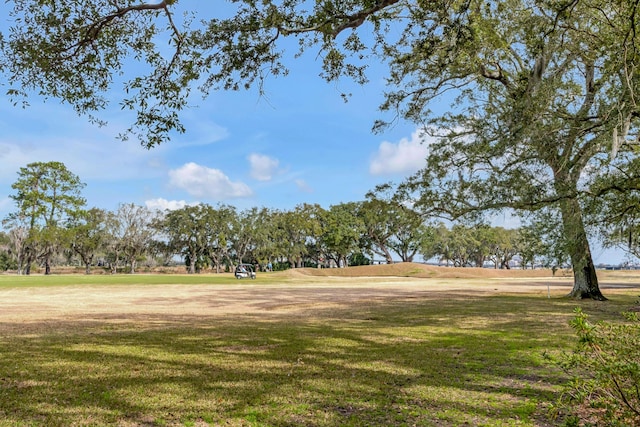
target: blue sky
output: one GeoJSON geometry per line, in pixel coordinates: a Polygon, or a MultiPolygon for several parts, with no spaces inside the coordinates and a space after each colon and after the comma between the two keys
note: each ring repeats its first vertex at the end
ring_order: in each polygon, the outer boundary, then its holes
{"type": "MultiPolygon", "coordinates": [[[[199,94],[192,96],[192,106],[181,115],[188,132],[174,135],[169,143],[149,150],[143,148],[133,139],[123,143],[115,137],[130,124],[132,117],[121,112],[116,102],[99,116],[108,120],[108,126],[97,127],[54,99],[43,100],[33,97],[27,109],[16,108],[8,102],[0,103],[0,187],[0,215],[4,216],[13,208],[10,185],[16,180],[19,168],[33,161],[61,161],[87,184],[84,193],[89,205],[114,210],[120,202],[162,207],[177,206],[197,202],[234,204],[240,208],[259,206],[288,209],[305,202],[324,205],[363,199],[365,193],[377,184],[391,180],[398,180],[419,168],[426,154],[425,148],[415,137],[415,126],[402,122],[383,134],[372,134],[371,125],[381,114],[378,110],[384,88],[381,71],[373,68],[370,85],[358,86],[347,80],[330,84],[320,79],[320,61],[313,52],[292,64],[292,72],[288,77],[267,79],[265,96],[260,96],[255,90],[235,92],[213,92],[204,101],[199,94]],[[353,93],[351,100],[346,104],[340,95],[343,91],[353,93]]],[[[214,6],[197,3],[200,14],[214,12],[214,6]]],[[[115,100],[120,89],[116,86],[112,92],[115,100]]],[[[183,1],[185,9],[195,3],[183,1]]]]}
{"type": "MultiPolygon", "coordinates": [[[[290,209],[301,203],[317,203],[325,207],[338,203],[363,199],[366,192],[383,182],[398,181],[420,168],[427,153],[427,145],[421,144],[413,124],[401,122],[382,134],[373,134],[370,129],[375,119],[384,117],[378,110],[384,89],[383,70],[372,63],[369,84],[360,87],[347,80],[329,84],[319,77],[321,63],[313,53],[292,64],[290,76],[267,80],[263,97],[254,90],[235,92],[212,92],[206,100],[193,95],[192,106],[182,114],[187,133],[174,135],[169,143],[147,151],[132,139],[123,143],[115,137],[130,125],[132,118],[121,112],[116,102],[100,116],[108,120],[108,126],[96,127],[56,100],[30,99],[31,106],[25,109],[14,107],[7,101],[0,104],[0,218],[14,210],[11,185],[17,178],[19,168],[36,161],[61,161],[86,184],[83,194],[89,205],[115,211],[119,203],[133,203],[161,209],[181,207],[188,203],[228,203],[239,208],[264,207],[290,209]],[[354,94],[347,104],[339,95],[343,92],[354,94]]],[[[220,2],[197,2],[200,16],[215,13],[220,2]]],[[[596,262],[612,262],[620,256],[595,249],[596,262]]],[[[186,9],[197,3],[192,0],[179,2],[186,9]]],[[[506,215],[501,220],[505,226],[515,225],[506,215]]],[[[114,98],[118,95],[119,87],[114,87],[114,98]]]]}
{"type": "Polygon", "coordinates": [[[133,139],[123,142],[115,138],[129,123],[116,106],[103,114],[109,121],[107,126],[97,127],[55,100],[30,99],[31,106],[25,109],[13,107],[9,102],[0,103],[0,184],[5,190],[0,202],[2,214],[12,207],[8,197],[20,167],[35,161],[61,161],[87,184],[84,193],[89,205],[113,210],[119,202],[154,203],[163,198],[167,203],[224,202],[242,207],[259,206],[291,208],[300,203],[312,202],[324,205],[360,199],[378,183],[400,178],[417,169],[426,153],[418,140],[412,140],[413,125],[400,124],[384,134],[375,135],[370,132],[381,98],[382,85],[374,83],[366,87],[355,87],[353,99],[345,105],[338,89],[317,78],[317,72],[267,82],[267,96],[261,97],[254,92],[215,92],[182,115],[187,130],[186,134],[175,134],[170,142],[150,150],[144,149],[133,139]]]}

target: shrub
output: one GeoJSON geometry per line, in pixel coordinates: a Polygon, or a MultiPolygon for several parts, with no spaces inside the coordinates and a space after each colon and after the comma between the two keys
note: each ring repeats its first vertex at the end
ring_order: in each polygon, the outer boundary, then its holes
{"type": "Polygon", "coordinates": [[[0,271],[6,271],[12,269],[14,270],[17,269],[17,265],[16,261],[12,259],[9,253],[5,251],[1,251],[0,254],[0,271]]]}
{"type": "Polygon", "coordinates": [[[637,313],[624,313],[625,321],[619,322],[599,322],[594,324],[588,321],[588,316],[577,307],[574,317],[570,323],[578,337],[578,342],[573,352],[563,354],[554,360],[570,377],[561,394],[558,409],[565,410],[570,414],[565,421],[565,425],[588,426],[594,425],[621,426],[640,425],[640,323],[637,313]]]}
{"type": "Polygon", "coordinates": [[[369,265],[371,264],[371,260],[364,255],[363,253],[359,252],[360,253],[356,253],[349,256],[348,263],[349,266],[354,266],[369,265]]]}

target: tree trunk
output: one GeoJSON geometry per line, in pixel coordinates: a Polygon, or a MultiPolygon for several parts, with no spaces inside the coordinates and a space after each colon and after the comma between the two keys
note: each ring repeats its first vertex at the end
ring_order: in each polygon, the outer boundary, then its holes
{"type": "Polygon", "coordinates": [[[89,256],[87,256],[80,254],[80,256],[85,267],[85,273],[86,275],[90,275],[91,273],[91,264],[93,259],[93,255],[89,256]]]}
{"type": "Polygon", "coordinates": [[[581,208],[577,199],[566,199],[560,203],[564,233],[567,239],[568,251],[570,255],[574,274],[574,286],[569,296],[578,299],[592,299],[602,301],[607,300],[600,291],[597,277],[582,217],[581,208]]]}
{"type": "Polygon", "coordinates": [[[191,252],[191,253],[189,256],[189,263],[188,274],[195,274],[196,270],[196,260],[197,256],[196,256],[195,252],[191,252]]]}
{"type": "Polygon", "coordinates": [[[380,244],[377,246],[381,249],[380,250],[379,254],[383,256],[385,259],[386,264],[393,264],[393,258],[389,250],[386,246],[380,244]]]}
{"type": "Polygon", "coordinates": [[[29,249],[25,258],[24,267],[24,275],[30,275],[31,269],[31,265],[33,261],[33,257],[32,253],[29,249]]]}

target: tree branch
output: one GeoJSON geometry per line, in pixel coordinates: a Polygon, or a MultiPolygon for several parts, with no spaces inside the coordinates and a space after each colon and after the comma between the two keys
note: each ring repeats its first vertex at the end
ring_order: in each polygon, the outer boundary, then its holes
{"type": "Polygon", "coordinates": [[[330,35],[334,38],[346,29],[350,28],[354,29],[362,25],[368,17],[385,8],[399,2],[401,0],[377,0],[373,6],[352,14],[342,14],[331,16],[325,20],[313,26],[297,28],[283,27],[278,27],[278,30],[284,35],[306,33],[319,31],[324,32],[322,29],[333,24],[338,25],[331,29],[330,35]]]}
{"type": "Polygon", "coordinates": [[[367,17],[389,6],[399,2],[399,0],[376,0],[375,5],[367,9],[364,9],[354,14],[338,17],[344,22],[333,30],[332,36],[335,37],[343,31],[349,28],[355,29],[356,28],[363,24],[367,17]]]}
{"type": "Polygon", "coordinates": [[[500,65],[501,64],[496,63],[495,65],[497,69],[490,71],[483,63],[480,67],[480,71],[482,76],[488,79],[497,81],[501,83],[507,90],[511,90],[511,84],[504,73],[500,65]]]}

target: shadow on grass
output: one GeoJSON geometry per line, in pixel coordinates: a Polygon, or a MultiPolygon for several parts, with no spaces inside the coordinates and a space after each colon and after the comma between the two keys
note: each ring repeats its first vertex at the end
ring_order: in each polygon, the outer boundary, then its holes
{"type": "Polygon", "coordinates": [[[552,400],[563,377],[543,362],[542,352],[571,347],[573,340],[567,323],[575,302],[563,300],[544,300],[519,296],[399,301],[311,311],[304,315],[190,317],[148,316],[122,319],[110,318],[88,321],[0,325],[0,426],[134,425],[331,426],[339,425],[368,426],[413,425],[430,426],[482,425],[554,426],[553,420],[547,420],[544,405],[552,400]]]}

